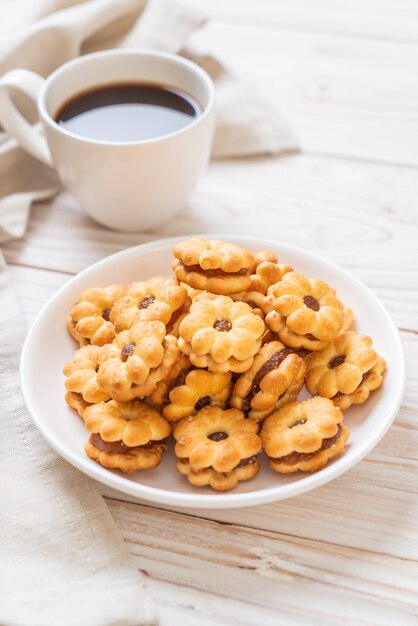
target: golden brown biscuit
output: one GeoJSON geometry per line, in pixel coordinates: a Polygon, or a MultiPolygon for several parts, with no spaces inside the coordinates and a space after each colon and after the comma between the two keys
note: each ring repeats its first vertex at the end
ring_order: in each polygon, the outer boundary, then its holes
{"type": "Polygon", "coordinates": [[[135,447],[122,452],[112,452],[108,450],[108,444],[105,450],[101,449],[102,444],[98,435],[93,434],[85,444],[84,449],[88,457],[108,469],[119,469],[126,473],[130,473],[141,470],[153,469],[160,464],[166,448],[166,444],[160,443],[150,444],[146,446],[135,447]]]}
{"type": "Polygon", "coordinates": [[[279,339],[287,346],[295,348],[305,348],[309,350],[321,350],[328,343],[334,340],[343,326],[343,307],[334,290],[321,280],[308,278],[296,272],[289,272],[284,275],[282,280],[269,288],[264,302],[265,320],[267,325],[278,334],[279,339]]]}
{"type": "Polygon", "coordinates": [[[121,284],[115,284],[104,288],[95,287],[87,289],[81,292],[76,303],[71,310],[67,324],[67,328],[69,332],[80,344],[80,346],[91,344],[100,346],[112,342],[116,335],[116,331],[114,326],[110,319],[110,314],[113,306],[116,301],[124,296],[126,291],[126,286],[121,284]]]}
{"type": "Polygon", "coordinates": [[[85,401],[80,393],[73,392],[67,391],[65,395],[65,400],[70,407],[77,411],[80,417],[83,417],[85,410],[92,404],[85,401]]]}
{"type": "Polygon", "coordinates": [[[162,322],[168,325],[172,317],[187,301],[187,293],[185,288],[179,285],[178,281],[173,277],[156,276],[144,282],[132,283],[127,289],[126,295],[115,303],[110,314],[110,319],[114,324],[117,332],[130,329],[136,322],[149,320],[162,322]]]}
{"type": "Polygon", "coordinates": [[[218,407],[204,407],[196,415],[185,418],[174,426],[173,434],[176,440],[175,451],[176,456],[181,459],[187,459],[194,470],[211,467],[218,472],[227,472],[232,470],[244,459],[258,454],[261,449],[261,440],[257,433],[258,425],[254,422],[245,418],[242,412],[235,409],[222,410],[218,407]]]}
{"type": "Polygon", "coordinates": [[[196,367],[207,368],[211,371],[220,372],[243,372],[250,368],[254,357],[261,345],[261,338],[265,330],[263,319],[253,313],[250,306],[241,302],[235,302],[227,296],[219,296],[213,299],[209,299],[202,297],[194,301],[190,309],[190,313],[184,318],[180,326],[179,346],[181,351],[189,356],[190,360],[196,367]]]}
{"type": "Polygon", "coordinates": [[[350,330],[353,325],[354,321],[354,316],[353,311],[352,309],[347,307],[348,308],[344,308],[343,313],[343,325],[341,331],[342,332],[346,332],[344,331],[350,330]]]}
{"type": "Polygon", "coordinates": [[[187,296],[185,303],[178,309],[173,313],[169,321],[166,326],[166,333],[175,337],[178,339],[179,337],[179,331],[180,325],[182,321],[190,311],[190,307],[192,302],[191,297],[187,296]]]}
{"type": "Polygon", "coordinates": [[[166,334],[165,325],[160,321],[142,321],[135,324],[128,330],[118,334],[113,343],[103,347],[104,355],[97,376],[98,383],[112,398],[121,402],[128,402],[136,398],[142,398],[149,395],[155,388],[158,382],[166,377],[169,370],[179,355],[179,351],[176,338],[166,334]]]}
{"type": "Polygon", "coordinates": [[[263,251],[255,255],[256,261],[256,267],[254,272],[250,277],[252,281],[247,291],[253,291],[258,292],[264,295],[267,293],[268,287],[280,281],[286,273],[293,271],[293,269],[290,265],[284,264],[279,264],[277,256],[270,251],[263,251]]]}
{"type": "Polygon", "coordinates": [[[130,448],[147,445],[151,442],[159,442],[167,437],[171,431],[170,425],[157,410],[140,401],[135,401],[124,403],[112,400],[92,405],[85,410],[83,416],[85,425],[89,433],[99,435],[102,442],[114,444],[119,443],[121,450],[125,447],[130,448]]]}
{"type": "Polygon", "coordinates": [[[154,406],[159,407],[159,408],[165,406],[169,401],[169,393],[175,386],[183,385],[186,377],[189,372],[194,369],[187,355],[181,353],[180,354],[167,373],[166,377],[158,383],[154,391],[150,395],[150,400],[154,406]]]}
{"type": "Polygon", "coordinates": [[[292,473],[298,471],[315,471],[325,466],[330,459],[335,457],[343,452],[345,442],[350,434],[348,428],[342,424],[343,416],[341,410],[334,406],[331,400],[325,398],[315,397],[302,402],[294,402],[283,406],[264,421],[261,434],[264,450],[269,458],[272,469],[280,473],[292,473]]]}
{"type": "Polygon", "coordinates": [[[92,345],[87,345],[76,351],[72,359],[64,365],[63,372],[66,377],[65,386],[67,391],[81,394],[83,400],[89,403],[95,403],[104,401],[110,399],[110,394],[99,385],[97,373],[99,368],[104,358],[106,346],[101,347],[92,345]]]}
{"type": "Polygon", "coordinates": [[[311,354],[307,359],[306,388],[312,394],[328,398],[332,398],[337,395],[349,395],[354,393],[366,380],[368,374],[377,363],[378,355],[372,347],[372,339],[364,335],[359,335],[353,331],[346,331],[338,335],[334,342],[328,345],[322,350],[311,354]]]}
{"type": "Polygon", "coordinates": [[[383,379],[383,375],[386,369],[386,362],[384,358],[378,356],[376,363],[369,371],[364,373],[360,385],[351,394],[343,394],[339,392],[332,398],[333,403],[343,411],[349,408],[353,404],[362,404],[367,400],[371,392],[377,389],[382,385],[383,379]]]}
{"type": "Polygon", "coordinates": [[[294,402],[303,386],[306,367],[304,359],[279,341],[272,341],[263,345],[255,357],[252,367],[240,376],[235,384],[230,402],[231,406],[243,411],[252,419],[259,422],[288,402],[294,402]]]}
{"type": "Polygon", "coordinates": [[[257,291],[247,291],[243,292],[239,292],[238,294],[230,294],[231,299],[235,301],[247,303],[251,308],[254,314],[259,315],[264,321],[265,315],[263,310],[264,300],[264,295],[257,291]]]}
{"type": "Polygon", "coordinates": [[[251,283],[250,276],[255,266],[255,257],[251,252],[238,245],[217,240],[210,240],[202,238],[195,238],[180,242],[174,247],[173,252],[176,258],[173,264],[173,270],[179,281],[183,282],[196,289],[209,291],[218,294],[228,294],[247,290],[251,283]]]}
{"type": "Polygon", "coordinates": [[[193,470],[190,465],[187,459],[178,459],[176,463],[176,468],[178,472],[186,476],[190,483],[195,486],[201,487],[210,485],[214,490],[224,492],[232,489],[236,486],[238,482],[249,480],[255,477],[260,472],[260,464],[255,455],[249,458],[243,460],[235,468],[228,472],[217,473],[212,467],[197,470],[193,470]]]}
{"type": "Polygon", "coordinates": [[[163,416],[171,422],[178,421],[183,418],[197,413],[198,411],[206,406],[225,407],[231,392],[231,372],[218,373],[201,370],[195,370],[189,371],[185,377],[184,383],[173,386],[169,393],[169,398],[170,402],[163,408],[163,416]]]}

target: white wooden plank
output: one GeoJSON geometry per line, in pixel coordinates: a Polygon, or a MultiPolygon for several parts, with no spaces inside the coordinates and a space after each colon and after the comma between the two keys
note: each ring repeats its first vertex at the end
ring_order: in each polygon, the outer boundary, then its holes
{"type": "Polygon", "coordinates": [[[159,619],[159,626],[260,626],[261,621],[264,626],[323,626],[323,622],[319,622],[308,615],[300,616],[290,613],[284,608],[273,610],[246,602],[245,593],[240,601],[182,586],[148,578],[147,585],[158,607],[159,619]]]}
{"type": "Polygon", "coordinates": [[[206,27],[194,35],[191,43],[202,52],[213,54],[224,61],[236,75],[247,81],[267,98],[292,128],[304,151],[324,155],[338,155],[384,162],[412,165],[418,165],[418,88],[412,78],[418,70],[418,54],[416,45],[342,37],[319,33],[282,29],[271,23],[267,12],[265,24],[259,26],[257,22],[228,22],[210,21],[206,27]]]}
{"type": "Polygon", "coordinates": [[[418,6],[414,0],[345,0],[323,0],[319,3],[308,0],[282,0],[278,2],[270,0],[213,0],[195,0],[194,3],[203,7],[211,18],[217,21],[227,21],[235,24],[248,23],[262,25],[275,26],[282,29],[293,29],[335,34],[347,36],[362,37],[405,42],[418,42],[418,32],[416,26],[418,18],[418,6]]]}
{"type": "Polygon", "coordinates": [[[181,514],[161,511],[157,514],[148,508],[117,502],[108,502],[111,511],[140,568],[144,568],[154,577],[240,600],[244,597],[253,604],[294,613],[302,617],[307,614],[321,623],[350,623],[375,625],[416,624],[418,613],[418,590],[416,574],[416,562],[378,555],[370,552],[343,548],[328,543],[314,542],[279,534],[194,519],[181,514]]]}

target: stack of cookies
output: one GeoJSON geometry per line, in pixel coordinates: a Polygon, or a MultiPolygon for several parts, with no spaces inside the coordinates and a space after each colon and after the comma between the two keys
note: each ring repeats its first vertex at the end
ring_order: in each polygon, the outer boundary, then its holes
{"type": "Polygon", "coordinates": [[[157,276],[143,282],[83,290],[69,315],[67,329],[80,346],[65,367],[67,403],[81,415],[89,435],[84,452],[104,467],[129,472],[155,468],[161,461],[172,433],[175,441],[176,469],[193,484],[227,492],[240,481],[249,480],[260,472],[259,454],[264,450],[272,469],[280,473],[317,471],[342,452],[350,432],[343,422],[343,411],[368,399],[370,393],[381,385],[386,363],[372,348],[372,340],[351,330],[352,312],[344,307],[333,288],[320,279],[307,277],[280,263],[275,255],[265,250],[257,254],[229,242],[196,238],[178,243],[174,248],[173,277],[157,276]],[[313,398],[303,401],[296,400],[304,385],[313,398]]]}

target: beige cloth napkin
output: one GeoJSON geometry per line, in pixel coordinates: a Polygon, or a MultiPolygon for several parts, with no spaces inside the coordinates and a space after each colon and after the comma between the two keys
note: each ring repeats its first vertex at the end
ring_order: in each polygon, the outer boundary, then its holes
{"type": "MultiPolygon", "coordinates": [[[[142,47],[182,53],[203,66],[215,81],[217,100],[215,137],[213,147],[213,157],[218,158],[277,153],[296,149],[297,143],[291,131],[270,106],[257,96],[253,89],[240,83],[213,57],[196,53],[184,48],[188,36],[205,22],[204,18],[191,1],[187,4],[173,0],[104,0],[0,0],[0,75],[13,68],[24,67],[46,76],[64,62],[81,54],[111,47],[142,47]]],[[[59,183],[54,173],[18,148],[15,143],[0,132],[0,243],[24,235],[32,201],[49,197],[58,191],[59,183]]],[[[33,121],[37,114],[22,100],[22,107],[33,121]]]]}
{"type": "Polygon", "coordinates": [[[4,262],[0,256],[0,554],[0,626],[141,626],[155,623],[155,608],[146,591],[142,578],[133,563],[102,498],[89,480],[55,453],[44,440],[30,419],[24,406],[19,387],[18,364],[24,334],[24,326],[15,294],[9,283],[4,262]]]}

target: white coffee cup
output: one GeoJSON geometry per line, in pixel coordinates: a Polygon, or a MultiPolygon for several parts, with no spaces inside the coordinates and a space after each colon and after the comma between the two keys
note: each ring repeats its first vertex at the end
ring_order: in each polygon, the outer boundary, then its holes
{"type": "Polygon", "coordinates": [[[131,49],[107,51],[86,55],[66,63],[55,71],[45,80],[35,73],[24,69],[11,70],[0,79],[0,124],[24,149],[43,163],[55,168],[64,186],[71,192],[88,215],[106,226],[120,230],[143,230],[158,226],[174,216],[181,208],[195,187],[209,160],[214,124],[214,86],[208,74],[195,64],[179,56],[148,50],[131,49]],[[56,122],[54,117],[63,104],[78,94],[96,87],[137,81],[157,84],[178,89],[190,95],[201,106],[201,112],[180,130],[148,140],[123,142],[110,142],[93,140],[71,133],[56,122]],[[13,102],[13,94],[17,89],[36,101],[44,135],[26,121],[13,102]]]}

